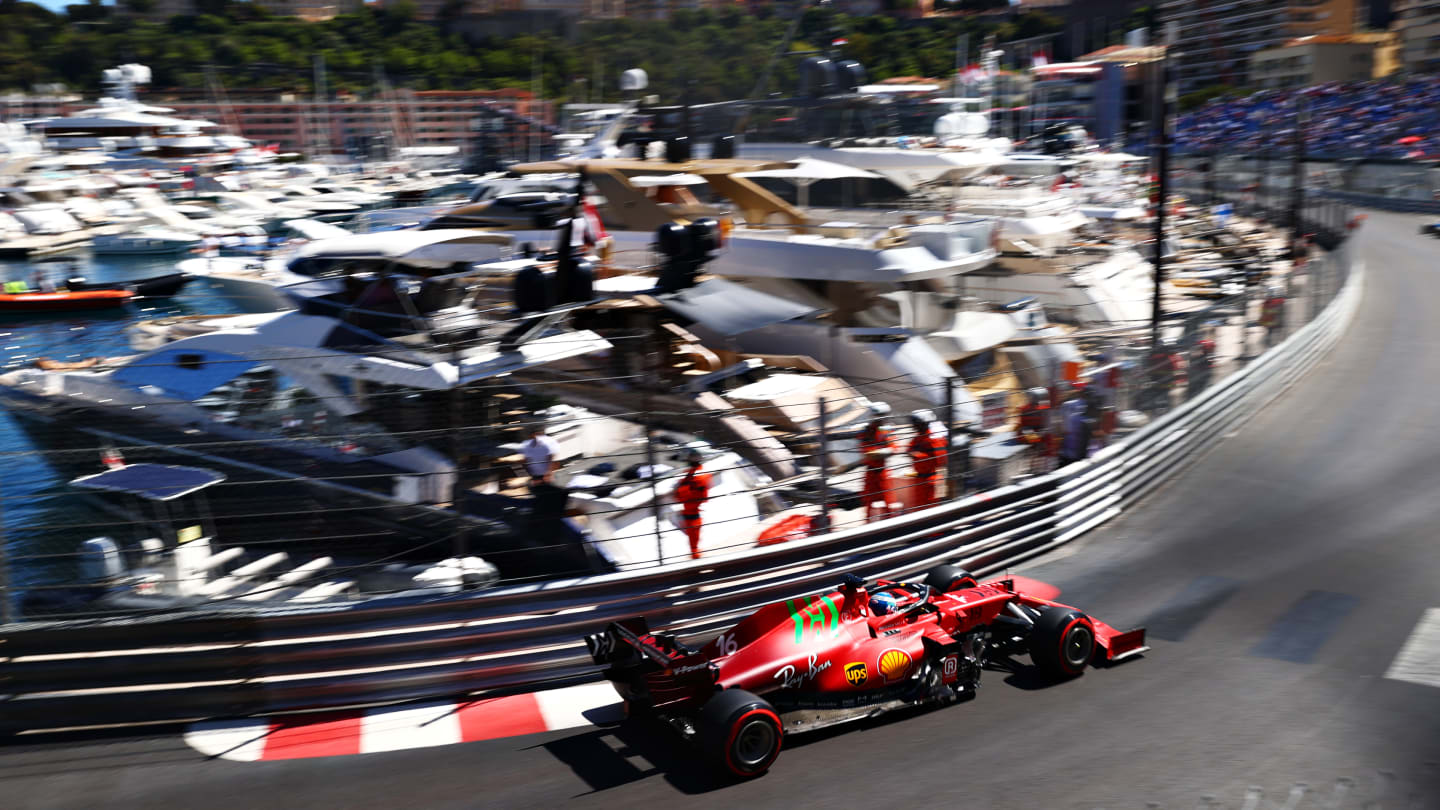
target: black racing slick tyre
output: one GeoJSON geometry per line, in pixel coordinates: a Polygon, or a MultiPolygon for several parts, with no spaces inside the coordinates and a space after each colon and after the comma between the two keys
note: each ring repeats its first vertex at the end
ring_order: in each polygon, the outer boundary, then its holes
{"type": "Polygon", "coordinates": [[[930,570],[927,574],[924,583],[940,593],[946,593],[958,589],[975,587],[977,583],[976,578],[966,570],[954,565],[940,565],[930,570]]]}
{"type": "Polygon", "coordinates": [[[1045,674],[1056,679],[1070,678],[1080,675],[1088,664],[1095,650],[1095,633],[1093,624],[1089,618],[1079,611],[1068,608],[1051,606],[1043,609],[1032,630],[1029,645],[1032,662],[1045,674]]]}
{"type": "Polygon", "coordinates": [[[766,700],[744,690],[732,689],[716,693],[699,711],[697,728],[699,741],[708,759],[728,773],[743,778],[758,776],[766,771],[778,755],[782,744],[783,727],[777,712],[766,700]]]}

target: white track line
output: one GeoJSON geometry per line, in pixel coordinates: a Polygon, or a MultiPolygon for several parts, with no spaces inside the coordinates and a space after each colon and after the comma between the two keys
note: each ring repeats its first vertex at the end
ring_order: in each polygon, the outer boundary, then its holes
{"type": "Polygon", "coordinates": [[[617,702],[615,689],[607,680],[603,682],[534,693],[541,713],[549,730],[572,728],[601,723],[616,722],[623,719],[622,703],[617,702]]]}
{"type": "Polygon", "coordinates": [[[1440,688],[1440,608],[1431,608],[1426,611],[1386,672],[1385,678],[1440,688]]]}
{"type": "Polygon", "coordinates": [[[463,741],[458,712],[455,703],[446,702],[391,709],[373,709],[366,712],[362,722],[360,752],[371,753],[454,744],[463,741]]]}
{"type": "Polygon", "coordinates": [[[263,754],[266,738],[270,730],[270,721],[265,719],[243,719],[214,721],[192,724],[185,733],[184,740],[194,749],[207,756],[230,760],[251,762],[259,760],[263,754]]]}

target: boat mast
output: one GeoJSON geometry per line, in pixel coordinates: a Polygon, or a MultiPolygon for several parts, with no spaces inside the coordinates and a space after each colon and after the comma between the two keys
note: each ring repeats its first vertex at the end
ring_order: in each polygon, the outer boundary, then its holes
{"type": "MultiPolygon", "coordinates": [[[[799,25],[809,4],[809,0],[801,0],[796,5],[795,13],[785,34],[776,50],[766,64],[758,81],[749,97],[755,100],[763,100],[775,65],[787,53],[798,31],[799,25]]],[[[732,134],[743,135],[752,114],[753,105],[747,105],[737,119],[732,134]]]]}
{"type": "Polygon", "coordinates": [[[315,144],[319,153],[328,156],[331,152],[329,139],[331,125],[326,100],[327,94],[325,76],[325,66],[323,54],[316,54],[314,58],[314,88],[315,102],[319,124],[317,131],[315,144]]]}

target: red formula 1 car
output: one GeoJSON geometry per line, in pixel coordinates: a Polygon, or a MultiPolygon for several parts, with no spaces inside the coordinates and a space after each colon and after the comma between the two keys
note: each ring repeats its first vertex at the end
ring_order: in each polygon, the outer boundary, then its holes
{"type": "Polygon", "coordinates": [[[861,579],[848,575],[839,591],[767,605],[699,649],[683,644],[670,634],[652,633],[643,617],[622,621],[586,638],[588,650],[625,701],[630,716],[652,715],[699,743],[706,756],[735,775],[746,777],[763,773],[779,754],[783,734],[807,731],[915,704],[942,703],[974,694],[986,665],[1015,666],[1011,656],[1025,654],[1049,678],[1076,677],[1093,660],[1109,664],[1144,652],[1144,628],[1121,632],[1073,608],[1019,590],[1014,579],[1000,579],[982,583],[955,566],[938,566],[920,584],[880,581],[867,588],[861,579]]]}

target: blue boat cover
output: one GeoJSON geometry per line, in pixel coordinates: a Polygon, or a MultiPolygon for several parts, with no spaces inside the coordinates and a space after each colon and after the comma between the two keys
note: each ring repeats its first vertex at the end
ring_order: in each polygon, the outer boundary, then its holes
{"type": "Polygon", "coordinates": [[[166,501],[181,497],[225,480],[226,476],[218,471],[203,468],[145,463],[137,463],[74,479],[69,483],[81,488],[128,493],[151,501],[166,501]]]}
{"type": "Polygon", "coordinates": [[[169,396],[188,401],[196,400],[259,364],[253,360],[235,355],[203,349],[164,349],[138,358],[129,365],[117,369],[112,375],[114,379],[135,387],[155,386],[169,396]]]}

